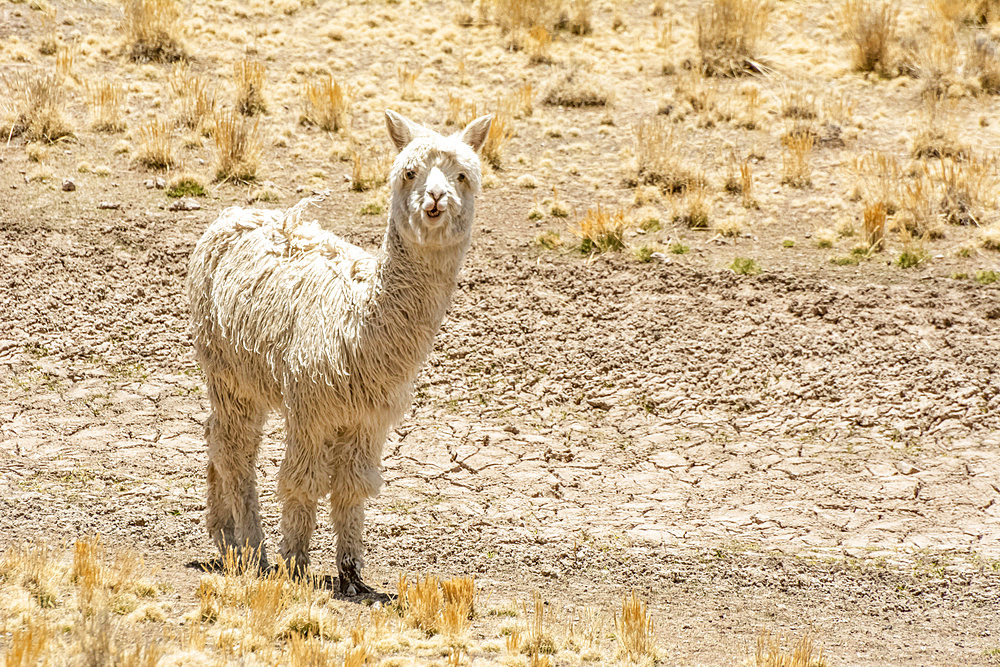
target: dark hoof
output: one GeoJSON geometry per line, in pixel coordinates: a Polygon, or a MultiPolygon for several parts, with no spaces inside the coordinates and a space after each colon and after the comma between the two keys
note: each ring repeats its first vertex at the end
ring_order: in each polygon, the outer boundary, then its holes
{"type": "Polygon", "coordinates": [[[346,559],[340,566],[339,571],[339,585],[340,593],[347,597],[378,597],[384,595],[379,593],[374,589],[366,584],[361,580],[360,573],[354,562],[346,559]]]}

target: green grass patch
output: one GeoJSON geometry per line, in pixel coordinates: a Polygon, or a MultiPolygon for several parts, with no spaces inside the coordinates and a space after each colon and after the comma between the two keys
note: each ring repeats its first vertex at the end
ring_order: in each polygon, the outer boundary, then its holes
{"type": "Polygon", "coordinates": [[[757,275],[761,273],[762,269],[757,261],[751,258],[741,257],[736,257],[728,268],[738,275],[757,275]]]}

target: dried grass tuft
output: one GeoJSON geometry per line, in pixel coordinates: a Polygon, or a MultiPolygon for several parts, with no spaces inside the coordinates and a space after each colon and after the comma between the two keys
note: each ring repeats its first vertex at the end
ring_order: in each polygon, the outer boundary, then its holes
{"type": "Polygon", "coordinates": [[[655,660],[655,639],[652,619],[647,607],[633,592],[630,597],[623,598],[621,612],[615,614],[615,635],[619,648],[619,654],[634,662],[638,662],[642,660],[655,660]]]}
{"type": "Polygon", "coordinates": [[[886,206],[882,201],[867,203],[863,209],[863,215],[862,238],[867,247],[872,251],[880,251],[883,247],[884,243],[887,214],[886,206]]]}
{"type": "Polygon", "coordinates": [[[233,77],[236,90],[236,98],[235,105],[238,111],[244,115],[251,116],[266,112],[267,106],[265,95],[266,78],[267,74],[265,65],[259,60],[245,58],[233,63],[233,77]]]}
{"type": "Polygon", "coordinates": [[[697,44],[701,56],[702,68],[705,74],[721,76],[736,76],[752,73],[760,73],[765,70],[759,51],[761,41],[768,29],[768,22],[772,8],[770,0],[709,0],[698,13],[696,22],[697,44]]]}
{"type": "Polygon", "coordinates": [[[781,647],[784,642],[782,637],[774,635],[764,629],[758,637],[752,663],[752,667],[825,667],[827,663],[824,659],[822,649],[817,650],[811,635],[807,633],[788,649],[781,647]]]}
{"type": "Polygon", "coordinates": [[[602,84],[584,73],[579,69],[575,68],[560,76],[556,80],[547,90],[543,98],[543,102],[548,105],[578,108],[579,107],[599,107],[608,106],[611,102],[612,98],[607,86],[602,84]]]}
{"type": "Polygon", "coordinates": [[[131,59],[138,62],[159,61],[171,62],[185,58],[185,52],[180,40],[181,26],[181,3],[177,0],[123,0],[124,21],[123,27],[128,43],[128,52],[131,59]]]}
{"type": "Polygon", "coordinates": [[[590,255],[604,252],[621,250],[625,247],[624,236],[630,224],[626,211],[622,208],[611,212],[599,205],[587,210],[582,220],[569,226],[569,232],[580,239],[579,244],[579,249],[582,253],[590,255]]]}
{"type": "Polygon", "coordinates": [[[103,132],[122,132],[125,128],[123,106],[126,96],[124,86],[118,81],[103,79],[88,88],[89,98],[94,119],[93,126],[95,130],[103,132]]]}
{"type": "Polygon", "coordinates": [[[892,75],[892,51],[895,45],[899,5],[893,0],[845,0],[841,12],[841,18],[845,33],[853,47],[853,64],[856,70],[863,72],[875,72],[884,76],[892,75]]]}
{"type": "Polygon", "coordinates": [[[812,185],[811,175],[812,171],[811,156],[815,140],[815,136],[811,132],[799,131],[794,131],[785,136],[782,157],[782,183],[797,188],[804,188],[812,185]]]}
{"type": "Polygon", "coordinates": [[[494,115],[489,131],[481,149],[481,156],[493,167],[499,169],[502,165],[502,157],[505,147],[513,136],[512,123],[510,114],[503,110],[498,110],[494,115]]]}
{"type": "Polygon", "coordinates": [[[259,128],[259,120],[255,119],[251,120],[234,110],[227,110],[216,115],[212,136],[216,149],[215,179],[221,181],[250,182],[257,178],[263,146],[259,128]]]}
{"type": "Polygon", "coordinates": [[[379,151],[368,151],[356,146],[351,149],[352,172],[351,179],[351,189],[360,192],[367,191],[382,186],[387,180],[387,173],[392,161],[391,156],[379,151]]]}
{"type": "Polygon", "coordinates": [[[138,128],[137,137],[139,145],[136,156],[138,161],[149,169],[167,169],[175,164],[171,141],[171,124],[162,119],[150,120],[138,128]]]}
{"type": "Polygon", "coordinates": [[[640,121],[635,129],[635,152],[636,156],[635,175],[631,180],[633,185],[656,185],[662,192],[675,193],[682,193],[693,187],[700,187],[706,184],[704,175],[687,163],[687,152],[675,131],[675,126],[667,119],[658,116],[640,121]]]}
{"type": "MultiPolygon", "coordinates": [[[[528,622],[524,638],[520,646],[521,653],[529,655],[533,661],[538,660],[540,655],[549,655],[557,653],[557,646],[547,626],[546,619],[545,603],[540,594],[536,590],[533,594],[533,611],[528,622]]],[[[525,617],[529,616],[526,604],[522,609],[525,617]]]]}
{"type": "Polygon", "coordinates": [[[335,81],[330,74],[317,83],[309,82],[305,88],[305,95],[307,102],[307,109],[302,120],[316,125],[325,131],[336,132],[348,126],[350,115],[351,99],[352,95],[347,86],[335,81]]]}
{"type": "Polygon", "coordinates": [[[71,127],[65,117],[65,90],[58,74],[23,73],[2,77],[8,94],[4,108],[4,117],[0,126],[5,141],[13,136],[23,136],[30,141],[42,141],[51,143],[73,134],[71,127]]]}
{"type": "Polygon", "coordinates": [[[178,123],[197,132],[202,133],[209,129],[209,121],[214,118],[216,107],[216,97],[205,77],[190,73],[186,66],[180,65],[175,67],[169,79],[171,88],[177,99],[178,108],[177,119],[178,123]]]}

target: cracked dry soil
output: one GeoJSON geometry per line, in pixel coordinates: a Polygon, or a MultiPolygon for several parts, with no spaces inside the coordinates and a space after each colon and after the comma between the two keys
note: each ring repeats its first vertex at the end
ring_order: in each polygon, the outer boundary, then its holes
{"type": "MultiPolygon", "coordinates": [[[[794,634],[812,627],[831,664],[984,664],[1000,644],[1000,467],[1000,363],[995,316],[998,289],[936,278],[870,282],[856,276],[774,272],[751,278],[689,266],[643,265],[612,256],[590,260],[532,249],[524,230],[502,225],[503,209],[487,201],[448,317],[419,383],[413,409],[388,441],[384,456],[386,488],[368,507],[369,581],[389,589],[397,571],[474,575],[489,595],[524,600],[535,587],[559,605],[612,605],[626,590],[638,589],[651,603],[664,658],[673,663],[718,663],[744,653],[762,626],[794,634]]],[[[0,328],[0,547],[41,536],[57,541],[99,532],[108,543],[137,547],[188,598],[199,574],[184,564],[213,555],[203,524],[205,454],[201,429],[208,405],[187,336],[187,309],[182,287],[187,257],[200,233],[226,203],[214,200],[203,210],[180,214],[133,205],[120,212],[67,208],[53,192],[21,211],[7,210],[0,231],[0,299],[5,313],[0,328]]],[[[281,456],[282,426],[275,417],[268,425],[259,465],[264,520],[272,551],[278,538],[275,476],[281,456]]],[[[335,195],[315,213],[338,233],[369,247],[379,242],[382,222],[373,220],[345,231],[335,195]]],[[[312,546],[317,569],[335,573],[332,534],[322,523],[312,546]]]]}

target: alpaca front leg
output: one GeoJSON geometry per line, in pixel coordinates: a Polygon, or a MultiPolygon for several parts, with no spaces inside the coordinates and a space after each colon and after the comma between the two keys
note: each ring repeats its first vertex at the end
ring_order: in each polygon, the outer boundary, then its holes
{"type": "Polygon", "coordinates": [[[316,515],[317,501],[303,494],[292,492],[281,494],[283,504],[281,524],[282,541],[279,548],[280,554],[294,576],[303,575],[309,566],[309,546],[316,524],[316,515]]]}
{"type": "Polygon", "coordinates": [[[364,501],[345,508],[337,508],[332,499],[331,504],[334,508],[331,517],[337,533],[337,555],[339,586],[342,594],[349,596],[375,594],[374,590],[362,581],[361,573],[364,563],[363,527],[364,521],[364,501]]]}

